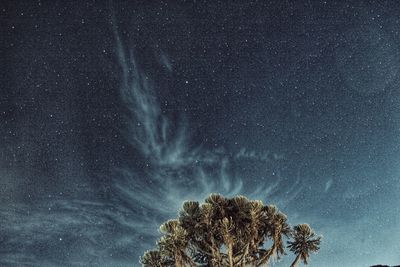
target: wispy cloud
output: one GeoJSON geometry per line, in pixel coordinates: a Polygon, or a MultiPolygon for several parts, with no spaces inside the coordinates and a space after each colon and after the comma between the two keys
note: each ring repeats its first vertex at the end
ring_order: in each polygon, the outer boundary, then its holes
{"type": "MultiPolygon", "coordinates": [[[[121,71],[120,90],[122,102],[128,111],[127,128],[123,130],[127,139],[137,154],[143,168],[138,169],[130,166],[122,166],[116,169],[111,184],[103,185],[108,188],[106,196],[96,196],[98,189],[91,187],[77,188],[76,198],[61,197],[45,198],[30,205],[18,203],[0,208],[1,227],[0,244],[0,265],[59,266],[138,266],[139,256],[147,249],[153,247],[158,236],[157,229],[161,222],[175,216],[183,201],[189,199],[202,201],[209,193],[218,192],[229,196],[243,194],[251,198],[267,200],[272,196],[282,193],[284,197],[281,203],[289,203],[301,189],[300,179],[289,188],[283,182],[283,178],[278,171],[271,177],[265,174],[250,181],[234,171],[235,165],[244,163],[251,167],[253,163],[269,164],[282,159],[282,155],[268,151],[264,152],[255,152],[244,148],[235,155],[226,152],[224,148],[207,149],[193,142],[187,125],[183,122],[177,123],[161,111],[157,96],[157,89],[150,78],[141,69],[135,60],[133,51],[127,49],[116,31],[116,52],[121,71]]],[[[161,61],[169,71],[173,70],[165,54],[161,61]]]]}
{"type": "MultiPolygon", "coordinates": [[[[162,114],[156,95],[156,89],[150,79],[140,68],[136,63],[133,52],[125,48],[117,33],[117,52],[122,71],[121,92],[122,99],[130,113],[127,139],[150,164],[146,172],[137,173],[132,169],[121,170],[123,178],[116,183],[117,187],[122,195],[135,207],[142,207],[143,210],[139,220],[153,222],[160,218],[164,219],[175,216],[178,209],[183,201],[188,199],[201,200],[214,191],[229,196],[239,194],[244,194],[252,198],[266,199],[279,190],[284,189],[287,201],[297,195],[301,186],[298,180],[295,186],[285,188],[281,183],[283,178],[277,174],[269,180],[248,181],[233,172],[232,167],[239,161],[246,160],[252,162],[273,162],[283,159],[283,155],[277,153],[249,151],[245,147],[232,157],[221,148],[212,150],[194,146],[190,139],[190,134],[184,124],[178,123],[179,127],[168,118],[168,114],[162,114]]],[[[149,229],[137,229],[145,234],[149,229]]]]}

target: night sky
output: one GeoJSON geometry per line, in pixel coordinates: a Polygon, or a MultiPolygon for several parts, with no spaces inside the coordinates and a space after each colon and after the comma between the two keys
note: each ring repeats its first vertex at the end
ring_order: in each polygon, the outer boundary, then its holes
{"type": "MultiPolygon", "coordinates": [[[[158,227],[164,220],[175,217],[182,202],[187,199],[202,200],[210,193],[217,192],[230,196],[241,194],[275,204],[287,215],[290,225],[307,222],[324,237],[319,254],[311,256],[310,266],[368,266],[374,264],[400,265],[400,1],[74,1],[11,1],[1,1],[0,152],[0,266],[139,266],[139,257],[147,249],[154,247],[159,234],[158,227]]],[[[295,256],[289,254],[275,266],[288,266],[295,256]]]]}

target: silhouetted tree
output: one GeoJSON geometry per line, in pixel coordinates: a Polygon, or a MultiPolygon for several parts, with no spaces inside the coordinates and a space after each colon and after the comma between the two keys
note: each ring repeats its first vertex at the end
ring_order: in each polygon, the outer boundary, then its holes
{"type": "Polygon", "coordinates": [[[315,234],[311,228],[308,224],[301,224],[294,227],[294,231],[293,235],[294,241],[289,241],[289,247],[292,252],[297,255],[294,261],[291,265],[291,267],[296,267],[301,260],[306,264],[308,264],[308,260],[310,252],[315,252],[319,250],[319,248],[321,237],[315,235],[315,234]]]}
{"type": "Polygon", "coordinates": [[[252,266],[256,267],[268,264],[274,258],[278,259],[285,254],[284,237],[295,239],[288,242],[290,250],[295,253],[296,259],[291,266],[296,266],[301,259],[306,264],[308,263],[309,253],[318,251],[321,237],[315,235],[311,228],[306,224],[300,224],[291,229],[287,222],[287,217],[273,205],[266,206],[259,200],[252,201],[243,196],[238,196],[231,198],[226,198],[218,194],[211,194],[202,205],[194,201],[185,201],[177,219],[170,220],[161,225],[160,231],[163,235],[157,243],[157,249],[145,253],[140,261],[144,267],[187,267],[206,266],[215,267],[252,266]]]}

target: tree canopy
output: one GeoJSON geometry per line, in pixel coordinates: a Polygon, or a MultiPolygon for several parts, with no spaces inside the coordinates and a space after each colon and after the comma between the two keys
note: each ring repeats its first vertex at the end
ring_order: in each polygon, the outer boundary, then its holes
{"type": "Polygon", "coordinates": [[[160,227],[160,231],[163,235],[157,242],[157,249],[145,252],[140,261],[143,267],[194,267],[198,266],[225,267],[264,266],[274,259],[280,259],[285,253],[284,238],[288,239],[288,247],[296,256],[290,267],[295,267],[302,261],[307,264],[311,253],[319,250],[321,236],[317,236],[308,224],[302,224],[291,227],[287,222],[287,216],[281,212],[273,205],[264,205],[260,200],[250,200],[243,196],[236,196],[232,198],[226,198],[218,194],[211,194],[202,205],[195,201],[188,201],[184,202],[178,218],[163,223],[160,227]]]}

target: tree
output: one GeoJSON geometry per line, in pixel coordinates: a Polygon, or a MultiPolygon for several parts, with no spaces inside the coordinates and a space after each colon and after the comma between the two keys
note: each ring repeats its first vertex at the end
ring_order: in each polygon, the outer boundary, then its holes
{"type": "Polygon", "coordinates": [[[295,253],[296,257],[294,261],[290,267],[297,267],[300,260],[303,260],[304,264],[308,264],[308,260],[310,252],[315,252],[319,250],[319,248],[321,237],[316,235],[308,224],[301,224],[294,227],[294,231],[293,235],[294,241],[289,241],[289,247],[291,251],[295,253]]]}
{"type": "Polygon", "coordinates": [[[177,219],[170,220],[161,225],[160,231],[163,235],[157,243],[157,249],[146,252],[140,260],[143,267],[194,267],[198,266],[225,267],[263,266],[269,263],[274,258],[278,259],[286,253],[283,239],[293,237],[293,241],[288,242],[290,250],[295,253],[296,258],[292,266],[296,266],[301,259],[307,265],[310,252],[318,252],[321,237],[317,236],[307,224],[299,224],[292,229],[287,222],[287,217],[273,205],[266,206],[259,200],[250,200],[243,196],[238,196],[231,198],[226,198],[218,194],[211,194],[202,205],[194,201],[185,201],[177,219]]]}

